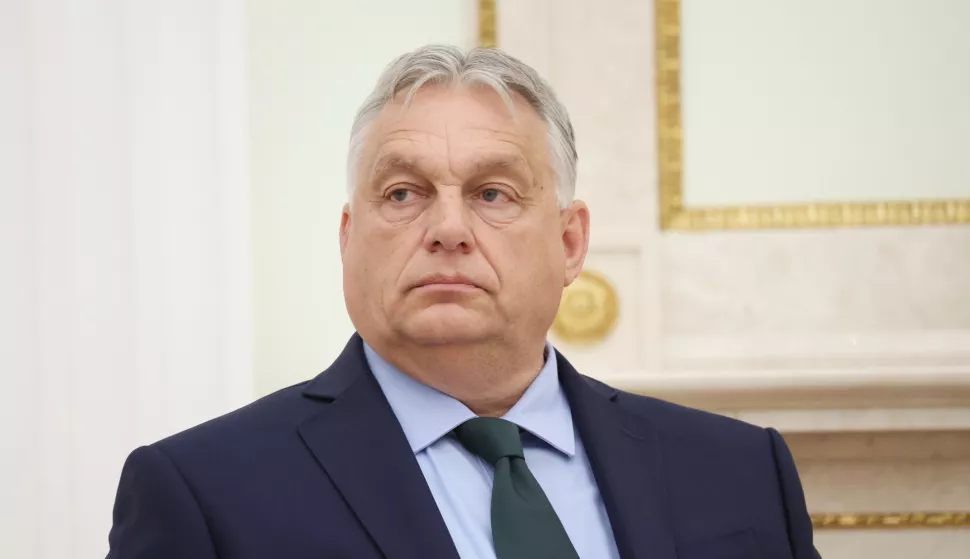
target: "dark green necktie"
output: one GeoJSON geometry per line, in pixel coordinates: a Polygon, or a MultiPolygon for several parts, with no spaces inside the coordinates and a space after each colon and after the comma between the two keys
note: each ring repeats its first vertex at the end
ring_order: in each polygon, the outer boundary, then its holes
{"type": "Polygon", "coordinates": [[[491,502],[491,521],[494,546],[497,559],[578,559],[578,555],[552,506],[526,464],[518,425],[502,419],[481,417],[469,420],[455,429],[455,435],[465,448],[494,466],[494,480],[491,502]]]}

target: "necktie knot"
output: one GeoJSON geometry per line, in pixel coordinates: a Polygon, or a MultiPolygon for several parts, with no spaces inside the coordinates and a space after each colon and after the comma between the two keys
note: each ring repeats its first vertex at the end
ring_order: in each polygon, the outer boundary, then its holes
{"type": "Polygon", "coordinates": [[[479,417],[467,421],[453,430],[456,437],[467,450],[493,465],[502,458],[511,457],[524,458],[523,448],[518,425],[503,419],[484,417],[479,417]]]}

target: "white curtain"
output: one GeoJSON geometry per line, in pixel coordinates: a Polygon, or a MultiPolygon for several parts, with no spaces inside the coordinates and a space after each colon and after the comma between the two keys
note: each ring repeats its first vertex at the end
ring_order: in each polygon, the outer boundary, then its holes
{"type": "Polygon", "coordinates": [[[104,557],[114,494],[123,459],[133,449],[248,402],[253,394],[250,243],[246,153],[244,3],[236,0],[0,0],[0,376],[0,557],[56,559],[104,557]]]}

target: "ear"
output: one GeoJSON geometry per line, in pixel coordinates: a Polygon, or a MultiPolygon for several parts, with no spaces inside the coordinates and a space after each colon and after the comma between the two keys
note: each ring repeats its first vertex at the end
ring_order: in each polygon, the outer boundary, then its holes
{"type": "Polygon", "coordinates": [[[349,239],[351,219],[350,208],[349,204],[345,204],[343,207],[341,217],[339,235],[340,249],[341,259],[343,260],[344,253],[349,239]]]}
{"type": "Polygon", "coordinates": [[[578,276],[582,269],[588,250],[590,217],[588,208],[584,202],[576,200],[572,202],[566,209],[562,210],[560,214],[563,246],[565,255],[565,266],[564,287],[569,286],[578,276]]]}

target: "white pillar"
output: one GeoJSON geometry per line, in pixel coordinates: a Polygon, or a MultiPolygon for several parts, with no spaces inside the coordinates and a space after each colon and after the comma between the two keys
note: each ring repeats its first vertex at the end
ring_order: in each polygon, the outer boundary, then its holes
{"type": "Polygon", "coordinates": [[[59,559],[104,556],[116,483],[125,455],[135,448],[244,404],[252,398],[251,268],[246,148],[244,5],[234,0],[174,0],[136,1],[2,0],[0,8],[0,318],[0,556],[59,559]]]}

